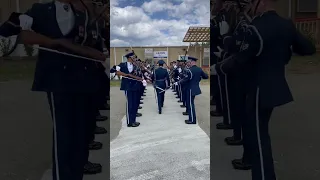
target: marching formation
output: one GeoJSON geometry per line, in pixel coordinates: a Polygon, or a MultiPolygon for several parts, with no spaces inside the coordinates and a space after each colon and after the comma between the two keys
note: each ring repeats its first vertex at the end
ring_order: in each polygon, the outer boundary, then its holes
{"type": "Polygon", "coordinates": [[[273,161],[271,142],[268,129],[270,118],[274,108],[292,101],[294,101],[285,77],[285,67],[291,59],[292,52],[301,55],[311,55],[315,53],[315,46],[301,34],[296,29],[292,21],[279,16],[274,9],[274,4],[277,0],[237,0],[233,1],[224,1],[220,10],[218,10],[211,20],[211,52],[213,52],[211,62],[211,88],[213,97],[212,101],[212,105],[216,104],[216,110],[210,112],[211,116],[223,116],[223,121],[217,124],[215,128],[224,130],[233,129],[233,136],[224,138],[227,145],[243,145],[243,156],[232,161],[233,168],[241,170],[252,170],[252,180],[276,180],[273,161]]]}
{"type": "MultiPolygon", "coordinates": [[[[50,107],[53,125],[53,152],[52,180],[82,180],[84,174],[95,174],[102,171],[102,166],[98,163],[91,163],[89,160],[89,150],[98,150],[102,148],[102,143],[94,141],[96,134],[104,134],[108,132],[105,128],[97,126],[97,121],[105,121],[108,117],[100,115],[100,110],[109,110],[109,78],[105,71],[105,62],[108,58],[109,47],[108,20],[104,15],[105,11],[108,6],[102,1],[88,1],[58,0],[47,3],[35,3],[26,13],[12,13],[9,19],[0,26],[0,35],[4,37],[18,36],[16,44],[21,43],[39,49],[32,90],[47,93],[48,100],[50,107]]],[[[8,53],[2,56],[9,55],[8,53]]]]}
{"type": "Polygon", "coordinates": [[[196,114],[194,100],[197,95],[201,94],[200,83],[201,79],[208,79],[208,75],[200,68],[196,66],[197,59],[192,57],[188,57],[188,60],[178,60],[178,64],[175,62],[170,63],[170,67],[162,60],[157,61],[158,69],[156,67],[141,61],[132,51],[126,55],[127,61],[113,67],[109,72],[122,77],[120,90],[124,91],[127,100],[126,111],[127,127],[137,127],[141,124],[135,118],[143,115],[137,111],[143,107],[139,106],[143,98],[140,96],[144,96],[145,89],[148,83],[153,85],[158,108],[158,114],[163,114],[162,110],[165,100],[165,93],[168,89],[172,88],[176,93],[179,103],[184,103],[179,107],[187,109],[182,115],[187,115],[190,117],[184,122],[187,124],[196,124],[196,114]]]}

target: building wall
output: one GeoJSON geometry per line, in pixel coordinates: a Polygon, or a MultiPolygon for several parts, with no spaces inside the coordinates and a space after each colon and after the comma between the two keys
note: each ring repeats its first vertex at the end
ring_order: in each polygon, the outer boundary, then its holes
{"type": "MultiPolygon", "coordinates": [[[[138,57],[140,59],[144,61],[147,57],[145,57],[145,49],[153,49],[153,51],[168,51],[168,59],[164,58],[163,60],[168,64],[173,61],[175,61],[178,59],[179,55],[183,56],[185,55],[185,51],[189,47],[185,46],[170,46],[168,47],[132,47],[135,53],[138,57]]],[[[118,64],[122,62],[122,56],[126,55],[127,53],[131,52],[131,48],[129,47],[111,47],[110,52],[110,65],[113,66],[118,64]]],[[[195,46],[190,46],[187,55],[193,57],[198,58],[198,66],[203,66],[204,62],[203,61],[204,49],[203,47],[195,46]]],[[[155,62],[160,59],[158,59],[152,58],[155,62]]]]}
{"type": "Polygon", "coordinates": [[[32,4],[37,3],[35,2],[40,2],[40,0],[0,0],[0,23],[1,23],[8,19],[8,18],[12,12],[17,12],[18,8],[19,7],[20,11],[20,12],[24,12],[30,8],[31,8],[32,4]],[[17,7],[17,2],[19,2],[19,6],[18,5],[17,7]]]}

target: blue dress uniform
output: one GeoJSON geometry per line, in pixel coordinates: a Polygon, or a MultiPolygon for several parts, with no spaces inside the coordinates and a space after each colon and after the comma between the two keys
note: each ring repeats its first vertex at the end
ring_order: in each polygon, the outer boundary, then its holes
{"type": "MultiPolygon", "coordinates": [[[[223,122],[222,123],[218,123],[216,126],[217,129],[232,129],[231,122],[230,105],[229,101],[228,84],[228,75],[222,72],[217,72],[217,78],[219,86],[219,90],[220,94],[222,109],[223,122]]],[[[229,20],[230,15],[229,12],[223,9],[217,15],[215,19],[215,24],[219,25],[213,30],[220,31],[219,23],[225,20],[225,19],[229,20]]],[[[225,37],[218,36],[219,40],[217,44],[216,45],[218,46],[223,44],[224,38],[225,37]]],[[[221,62],[223,58],[223,55],[222,58],[217,58],[217,62],[221,62]]]]}
{"type": "MultiPolygon", "coordinates": [[[[228,100],[229,108],[229,112],[233,129],[233,136],[225,138],[225,142],[229,145],[242,145],[242,133],[243,135],[242,128],[243,128],[242,123],[245,122],[243,118],[246,118],[245,110],[246,90],[245,92],[246,86],[246,73],[248,73],[248,67],[242,66],[241,68],[239,67],[238,71],[226,74],[227,78],[227,91],[229,99],[228,100]]],[[[224,36],[224,47],[225,51],[221,52],[225,59],[230,55],[235,54],[240,51],[241,43],[243,40],[246,27],[250,22],[245,14],[239,14],[240,20],[237,25],[234,31],[232,36],[224,36]]],[[[247,160],[248,162],[251,160],[247,160]]],[[[246,147],[246,145],[243,146],[246,147]]]]}
{"type": "MultiPolygon", "coordinates": [[[[179,106],[183,108],[187,107],[186,104],[187,100],[187,96],[185,95],[187,95],[187,91],[188,91],[187,87],[185,83],[181,83],[181,89],[182,99],[181,97],[183,104],[179,106]]],[[[183,66],[185,67],[182,69],[182,71],[183,77],[187,72],[188,70],[187,66],[183,66]]],[[[188,110],[185,111],[188,112],[188,110]]]]}
{"type": "MultiPolygon", "coordinates": [[[[211,52],[210,59],[210,66],[212,66],[216,64],[218,60],[218,58],[213,52],[217,51],[217,47],[220,46],[222,46],[222,41],[219,30],[218,24],[219,22],[218,21],[219,17],[216,16],[216,17],[211,20],[211,27],[210,36],[212,45],[210,47],[210,54],[211,52]]],[[[210,92],[212,96],[213,101],[214,101],[216,106],[216,110],[210,112],[210,115],[213,116],[221,116],[222,114],[222,107],[221,96],[219,88],[220,88],[218,81],[219,81],[218,78],[217,74],[212,74],[210,78],[210,92]]]]}
{"type": "Polygon", "coordinates": [[[241,44],[240,52],[226,59],[221,63],[217,64],[216,70],[226,73],[235,72],[242,66],[246,66],[250,67],[250,76],[247,77],[248,84],[247,89],[246,109],[247,115],[245,124],[248,130],[248,143],[250,147],[250,153],[252,160],[252,180],[259,180],[263,179],[268,180],[276,180],[273,161],[271,143],[268,128],[271,115],[274,108],[294,101],[285,77],[285,65],[291,60],[292,51],[300,55],[311,55],[315,53],[315,46],[310,42],[297,31],[292,21],[282,18],[274,11],[267,11],[255,18],[246,30],[245,37],[241,44]]]}
{"type": "MultiPolygon", "coordinates": [[[[187,99],[187,105],[188,109],[189,119],[184,121],[187,124],[196,124],[196,114],[194,102],[195,96],[201,94],[201,91],[199,83],[200,83],[201,79],[207,79],[209,78],[207,74],[200,68],[195,65],[192,65],[188,70],[182,80],[175,84],[180,84],[185,82],[187,83],[186,85],[188,90],[187,99]]],[[[188,60],[191,61],[197,61],[197,59],[192,57],[188,57],[188,60]]]]}
{"type": "MultiPolygon", "coordinates": [[[[140,88],[140,82],[136,80],[128,79],[123,77],[121,81],[121,83],[120,90],[124,91],[127,100],[126,105],[126,112],[127,126],[130,127],[137,127],[141,124],[138,122],[136,122],[136,117],[138,109],[138,98],[137,94],[140,88]]],[[[121,63],[117,66],[113,67],[110,71],[111,73],[115,73],[118,71],[120,71],[127,74],[136,74],[137,72],[137,66],[133,65],[132,62],[127,62],[121,63]]],[[[132,61],[132,57],[134,56],[134,53],[128,53],[128,54],[124,56],[129,60],[129,57],[132,61]]]]}
{"type": "Polygon", "coordinates": [[[158,109],[159,114],[162,114],[162,108],[164,104],[165,95],[165,91],[167,87],[167,84],[170,84],[170,80],[168,72],[163,66],[166,63],[162,60],[160,60],[158,61],[159,67],[154,71],[154,75],[152,76],[152,80],[154,83],[155,89],[156,89],[158,109]]]}
{"type": "MultiPolygon", "coordinates": [[[[99,88],[98,72],[95,63],[90,61],[46,51],[39,50],[32,90],[39,91],[47,93],[53,122],[53,180],[82,180],[83,176],[83,170],[84,166],[87,162],[84,157],[88,149],[87,137],[87,125],[92,119],[92,112],[87,110],[95,106],[95,94],[99,92],[99,88]]],[[[74,24],[69,32],[64,31],[59,25],[56,16],[57,9],[63,5],[60,2],[56,1],[44,4],[36,3],[25,14],[33,19],[32,30],[37,33],[44,35],[53,39],[67,39],[81,45],[85,40],[84,35],[80,30],[86,27],[85,23],[88,16],[84,13],[73,9],[71,5],[65,4],[65,11],[71,11],[75,15],[74,24]]]]}

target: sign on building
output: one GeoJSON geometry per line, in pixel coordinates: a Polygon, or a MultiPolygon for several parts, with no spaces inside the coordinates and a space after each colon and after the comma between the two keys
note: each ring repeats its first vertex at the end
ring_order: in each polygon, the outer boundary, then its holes
{"type": "Polygon", "coordinates": [[[153,56],[155,58],[167,58],[168,56],[168,55],[167,51],[154,51],[153,56]]]}
{"type": "Polygon", "coordinates": [[[149,48],[147,49],[145,49],[145,54],[152,54],[153,53],[153,49],[151,48],[152,49],[149,48]]]}

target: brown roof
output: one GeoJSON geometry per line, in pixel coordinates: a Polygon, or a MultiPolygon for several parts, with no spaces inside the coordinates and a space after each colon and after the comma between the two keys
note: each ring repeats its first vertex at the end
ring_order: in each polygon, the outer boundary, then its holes
{"type": "Polygon", "coordinates": [[[210,42],[210,27],[198,26],[191,26],[186,33],[184,38],[183,41],[184,42],[210,42]]]}

